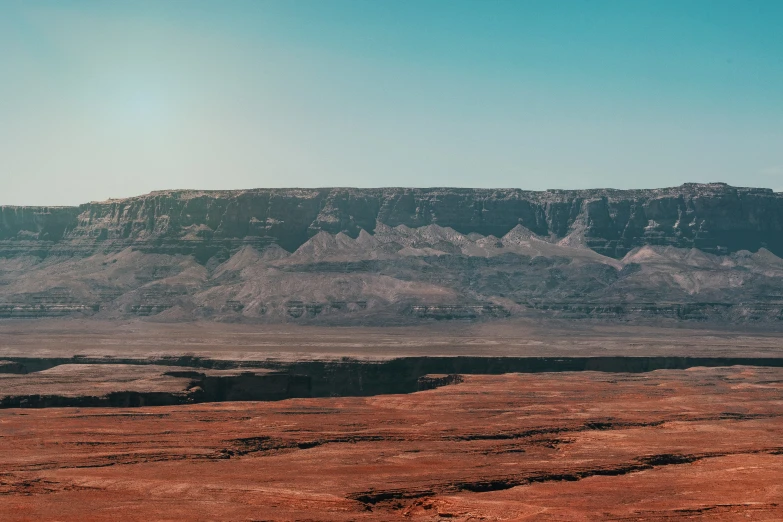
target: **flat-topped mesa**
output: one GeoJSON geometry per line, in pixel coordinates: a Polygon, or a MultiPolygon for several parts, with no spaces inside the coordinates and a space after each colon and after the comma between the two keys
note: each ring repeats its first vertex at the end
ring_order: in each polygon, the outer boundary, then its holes
{"type": "Polygon", "coordinates": [[[357,237],[362,229],[372,233],[378,223],[392,227],[403,225],[414,228],[435,224],[466,234],[474,233],[502,237],[519,224],[537,236],[557,242],[577,231],[586,246],[602,254],[619,259],[636,246],[667,245],[723,253],[764,248],[783,256],[783,194],[768,189],[732,187],[721,183],[701,184],[688,183],[679,187],[637,190],[617,190],[611,189],[526,191],[515,189],[412,188],[380,188],[260,189],[229,191],[162,191],[136,197],[89,203],[76,207],[0,207],[0,256],[63,254],[83,254],[116,251],[129,247],[152,252],[192,254],[203,262],[218,253],[232,253],[247,245],[262,247],[273,242],[292,252],[320,231],[357,237]]]}
{"type": "Polygon", "coordinates": [[[22,206],[0,206],[0,240],[12,240],[58,241],[63,239],[69,231],[74,229],[78,223],[78,216],[80,211],[78,207],[44,207],[22,206]]]}

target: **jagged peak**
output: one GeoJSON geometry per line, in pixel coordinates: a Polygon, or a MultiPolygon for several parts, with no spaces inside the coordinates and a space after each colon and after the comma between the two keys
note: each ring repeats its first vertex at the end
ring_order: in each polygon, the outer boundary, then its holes
{"type": "Polygon", "coordinates": [[[226,272],[240,271],[249,266],[253,265],[261,260],[261,255],[256,249],[251,246],[244,246],[227,260],[215,268],[213,276],[217,277],[226,272]]]}
{"type": "Polygon", "coordinates": [[[505,246],[512,245],[527,244],[532,238],[540,239],[536,234],[521,224],[518,224],[513,228],[500,239],[505,246]]]}
{"type": "Polygon", "coordinates": [[[374,247],[378,245],[379,241],[372,235],[365,230],[361,228],[355,242],[358,244],[366,246],[370,246],[374,247]]]}
{"type": "Polygon", "coordinates": [[[273,261],[277,261],[290,256],[291,254],[278,245],[273,243],[263,248],[260,252],[255,248],[249,245],[244,246],[240,249],[227,260],[216,267],[214,272],[213,277],[217,277],[226,272],[240,271],[252,266],[273,261]]]}
{"type": "Polygon", "coordinates": [[[334,237],[337,242],[342,245],[345,245],[352,244],[356,241],[345,233],[341,231],[337,233],[334,237]]]}
{"type": "Polygon", "coordinates": [[[777,256],[773,253],[767,249],[762,247],[756,252],[750,255],[756,260],[764,263],[775,264],[773,265],[783,266],[783,258],[777,256]]]}
{"type": "Polygon", "coordinates": [[[261,252],[261,259],[267,261],[283,259],[290,256],[292,254],[277,244],[273,243],[264,248],[261,252]]]}
{"type": "Polygon", "coordinates": [[[340,242],[336,235],[331,234],[323,230],[320,230],[297,249],[291,256],[297,256],[317,254],[326,249],[331,249],[337,247],[340,242]]]}
{"type": "Polygon", "coordinates": [[[354,239],[342,232],[333,235],[325,231],[319,231],[291,255],[290,260],[298,262],[312,260],[341,259],[345,260],[354,259],[363,259],[377,257],[376,247],[378,243],[373,238],[367,239],[368,233],[360,234],[360,238],[354,239]]]}
{"type": "Polygon", "coordinates": [[[585,236],[587,228],[583,221],[578,221],[573,224],[569,233],[563,238],[556,243],[560,246],[581,249],[586,249],[588,248],[586,243],[585,236]]]}

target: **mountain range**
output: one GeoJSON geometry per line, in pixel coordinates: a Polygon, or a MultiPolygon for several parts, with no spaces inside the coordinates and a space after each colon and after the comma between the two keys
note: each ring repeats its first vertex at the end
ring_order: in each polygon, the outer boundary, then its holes
{"type": "Polygon", "coordinates": [[[723,184],[688,184],[675,188],[624,191],[607,189],[533,192],[510,189],[261,189],[237,191],[170,191],[73,207],[0,207],[0,318],[87,315],[98,318],[148,317],[166,321],[196,320],[394,324],[438,320],[536,316],[622,321],[659,320],[783,324],[783,194],[764,189],[731,187],[723,184]]]}

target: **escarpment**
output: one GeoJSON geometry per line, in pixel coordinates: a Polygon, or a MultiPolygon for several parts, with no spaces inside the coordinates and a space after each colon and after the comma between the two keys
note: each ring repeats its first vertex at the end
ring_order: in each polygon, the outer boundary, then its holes
{"type": "Polygon", "coordinates": [[[447,320],[490,320],[529,314],[603,320],[657,319],[695,321],[783,323],[783,195],[766,189],[690,184],[675,188],[631,191],[605,190],[527,192],[513,189],[265,189],[217,192],[171,191],[68,208],[1,207],[0,218],[0,319],[95,315],[105,318],[136,316],[172,321],[199,319],[271,321],[356,321],[386,324],[447,320]]]}
{"type": "Polygon", "coordinates": [[[165,191],[132,198],[89,203],[76,207],[0,207],[0,256],[32,254],[42,257],[52,252],[89,255],[96,252],[117,251],[130,246],[152,252],[193,254],[203,261],[221,251],[235,251],[247,244],[262,247],[273,242],[292,252],[320,231],[357,237],[361,230],[373,233],[377,224],[415,228],[434,224],[468,234],[502,237],[519,224],[540,237],[578,241],[604,255],[620,259],[633,248],[648,245],[665,245],[721,253],[764,248],[783,255],[783,195],[767,189],[737,188],[718,183],[649,190],[559,190],[535,192],[512,189],[413,189],[399,188],[377,189],[332,188],[318,189],[262,189],[231,191],[165,191]]]}

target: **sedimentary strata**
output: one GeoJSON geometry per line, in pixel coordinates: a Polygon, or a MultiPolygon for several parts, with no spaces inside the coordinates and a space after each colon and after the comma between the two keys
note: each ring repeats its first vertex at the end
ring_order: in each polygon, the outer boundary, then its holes
{"type": "Polygon", "coordinates": [[[692,321],[781,324],[783,314],[783,195],[764,189],[690,184],[668,189],[626,191],[604,190],[530,192],[517,190],[441,189],[290,189],[213,192],[172,191],[69,208],[0,207],[0,318],[92,316],[105,318],[150,317],[166,321],[205,319],[234,321],[405,324],[443,320],[488,320],[517,316],[561,317],[619,321],[692,321]]]}
{"type": "Polygon", "coordinates": [[[133,246],[157,253],[194,253],[201,256],[245,243],[257,246],[273,242],[292,252],[320,231],[357,237],[361,230],[373,233],[377,225],[419,227],[434,224],[468,234],[502,237],[519,224],[539,236],[560,239],[576,233],[595,251],[619,259],[636,246],[655,245],[695,248],[715,254],[766,248],[780,255],[783,251],[783,196],[768,189],[740,188],[719,184],[686,184],[675,188],[643,190],[558,190],[535,192],[512,189],[408,189],[404,188],[370,189],[333,188],[325,189],[265,189],[230,191],[165,191],[132,198],[89,203],[75,207],[0,207],[0,250],[5,254],[56,252],[91,253],[133,246]]]}
{"type": "Polygon", "coordinates": [[[311,393],[310,377],[260,369],[242,369],[220,370],[171,366],[128,364],[94,364],[61,364],[36,372],[19,375],[0,375],[0,408],[93,407],[107,406],[116,407],[158,406],[207,402],[254,400],[280,400],[295,397],[309,397],[311,393]]]}

